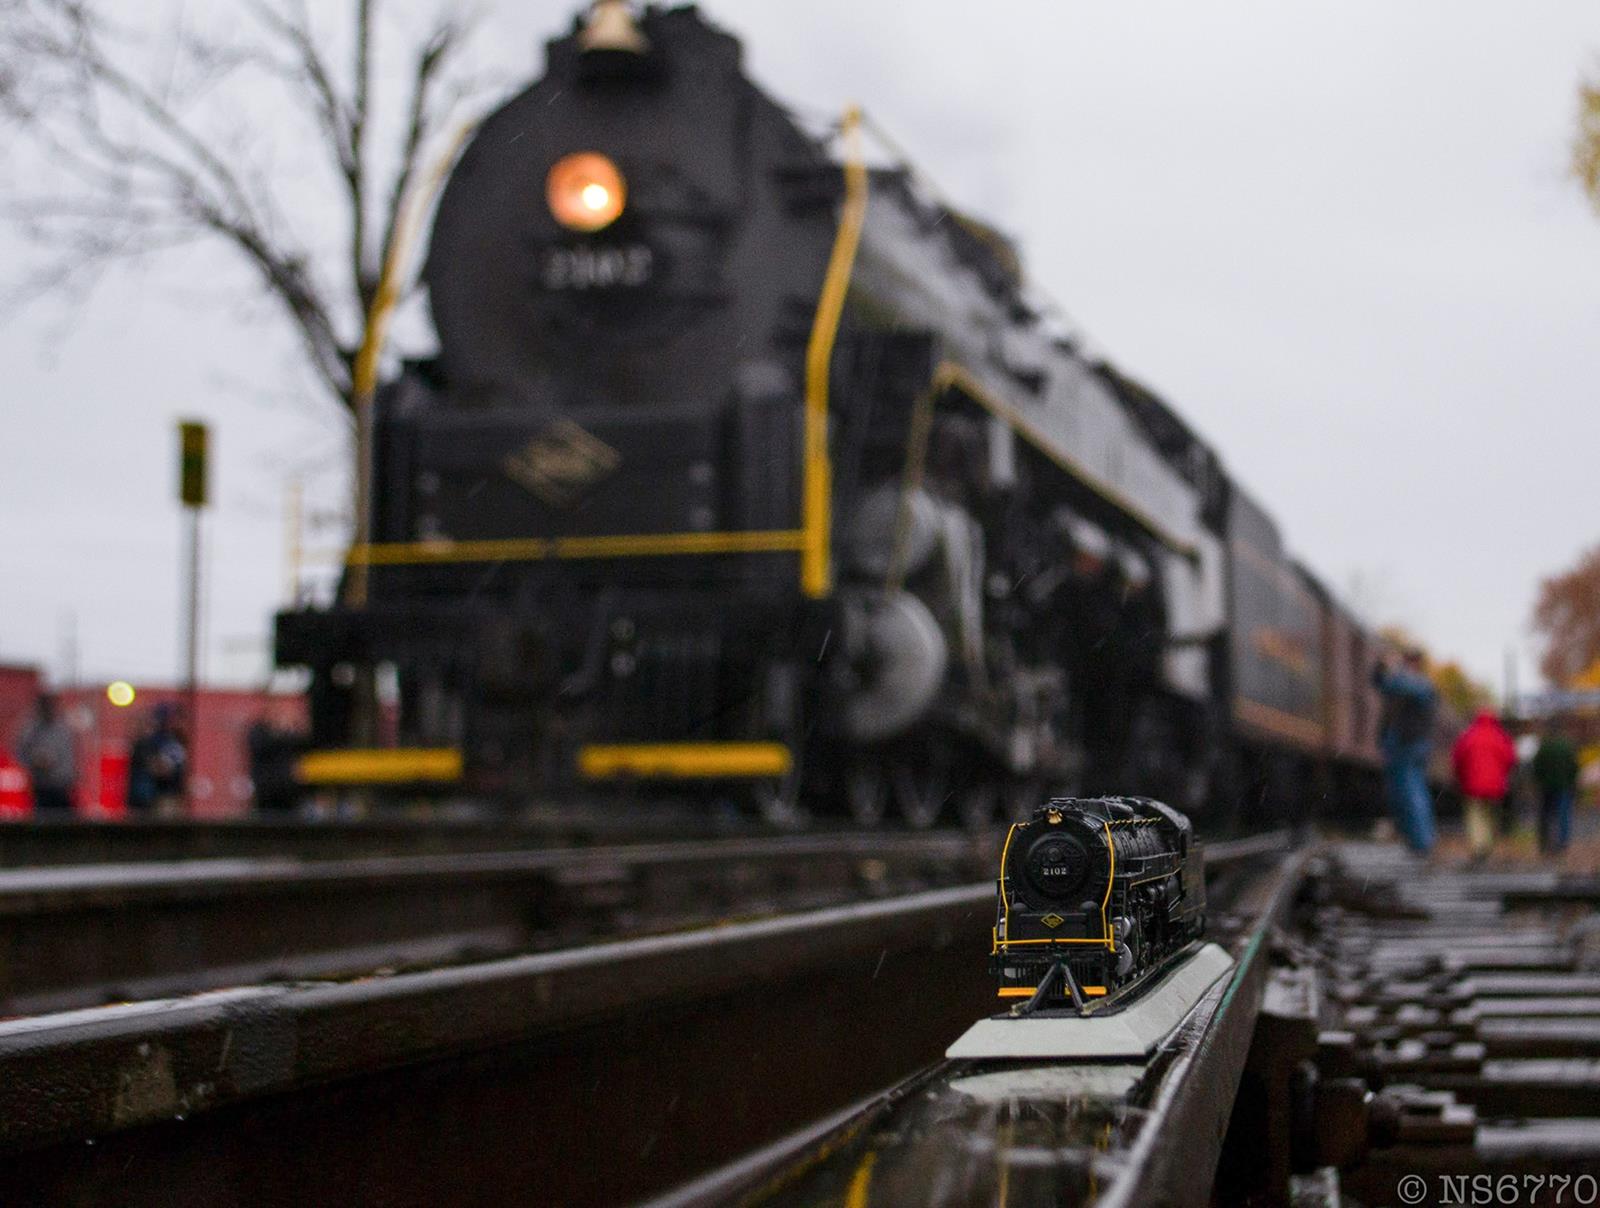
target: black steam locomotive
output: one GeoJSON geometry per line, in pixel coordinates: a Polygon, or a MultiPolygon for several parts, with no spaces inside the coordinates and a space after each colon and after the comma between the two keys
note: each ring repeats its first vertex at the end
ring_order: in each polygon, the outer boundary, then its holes
{"type": "Polygon", "coordinates": [[[1138,982],[1204,934],[1205,912],[1203,853],[1186,816],[1158,802],[1140,798],[1054,799],[1010,829],[1002,853],[991,969],[1000,981],[999,997],[1033,999],[1044,988],[1038,1006],[1085,1005],[1085,1000],[1115,994],[1138,982]]]}
{"type": "Polygon", "coordinates": [[[1275,525],[1228,477],[1215,453],[1159,398],[1113,366],[1086,357],[1025,284],[1014,247],[990,227],[934,198],[907,166],[867,166],[858,113],[815,137],[742,74],[740,44],[696,12],[601,0],[549,47],[546,75],[484,122],[462,155],[438,208],[425,275],[440,351],[390,383],[377,401],[371,543],[351,550],[366,598],[279,616],[277,660],[312,671],[313,752],[299,764],[304,784],[376,783],[511,800],[587,785],[742,785],[774,815],[834,809],[872,825],[890,814],[919,827],[953,813],[971,823],[1031,809],[1052,791],[1135,790],[1198,809],[1212,799],[1261,801],[1260,784],[1287,801],[1312,777],[1372,765],[1366,635],[1282,548],[1275,525]],[[352,719],[367,670],[379,669],[394,738],[380,747],[352,719]]]}

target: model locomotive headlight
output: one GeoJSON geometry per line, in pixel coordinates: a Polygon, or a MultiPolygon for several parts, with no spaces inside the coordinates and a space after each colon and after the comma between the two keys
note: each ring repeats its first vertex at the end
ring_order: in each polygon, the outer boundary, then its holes
{"type": "Polygon", "coordinates": [[[596,152],[577,152],[563,157],[551,169],[547,178],[547,204],[556,220],[569,229],[587,232],[597,231],[613,223],[623,212],[626,201],[626,186],[620,171],[610,159],[596,152]]]}

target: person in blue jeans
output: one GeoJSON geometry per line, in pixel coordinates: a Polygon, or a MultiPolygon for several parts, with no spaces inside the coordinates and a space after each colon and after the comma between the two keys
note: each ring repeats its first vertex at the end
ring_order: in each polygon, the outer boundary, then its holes
{"type": "Polygon", "coordinates": [[[1386,660],[1374,668],[1374,683],[1384,698],[1380,727],[1380,745],[1384,757],[1387,794],[1391,812],[1403,838],[1414,853],[1424,856],[1432,851],[1435,841],[1433,803],[1425,775],[1438,699],[1437,692],[1425,672],[1425,660],[1421,650],[1408,649],[1397,667],[1386,660]]]}

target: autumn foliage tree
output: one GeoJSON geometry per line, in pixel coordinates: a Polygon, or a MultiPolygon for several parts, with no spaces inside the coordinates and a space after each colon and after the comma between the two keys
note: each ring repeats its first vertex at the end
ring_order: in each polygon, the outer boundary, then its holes
{"type": "Polygon", "coordinates": [[[1600,76],[1593,80],[1581,83],[1579,87],[1578,124],[1572,147],[1572,171],[1596,210],[1600,212],[1600,76]]]}
{"type": "MultiPolygon", "coordinates": [[[[1542,581],[1532,623],[1545,642],[1540,668],[1550,682],[1562,686],[1600,687],[1600,544],[1583,554],[1573,568],[1542,581]]],[[[1600,74],[1579,85],[1577,126],[1572,145],[1571,170],[1596,211],[1600,213],[1600,74]]]]}
{"type": "Polygon", "coordinates": [[[1488,686],[1472,677],[1459,662],[1453,660],[1440,663],[1430,663],[1429,674],[1443,701],[1459,716],[1469,716],[1492,705],[1492,694],[1488,686]]]}
{"type": "Polygon", "coordinates": [[[1542,581],[1532,623],[1545,642],[1540,671],[1554,684],[1568,686],[1593,678],[1600,687],[1600,544],[1581,555],[1575,567],[1542,581]]]}

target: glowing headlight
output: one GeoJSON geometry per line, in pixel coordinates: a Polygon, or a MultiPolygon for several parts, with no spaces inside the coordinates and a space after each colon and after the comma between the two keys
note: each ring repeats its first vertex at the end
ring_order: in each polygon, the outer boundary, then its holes
{"type": "Polygon", "coordinates": [[[600,230],[615,221],[622,214],[626,200],[626,185],[620,172],[610,159],[596,152],[578,152],[563,157],[551,169],[547,178],[547,203],[552,214],[560,224],[570,229],[589,232],[600,230]]]}

